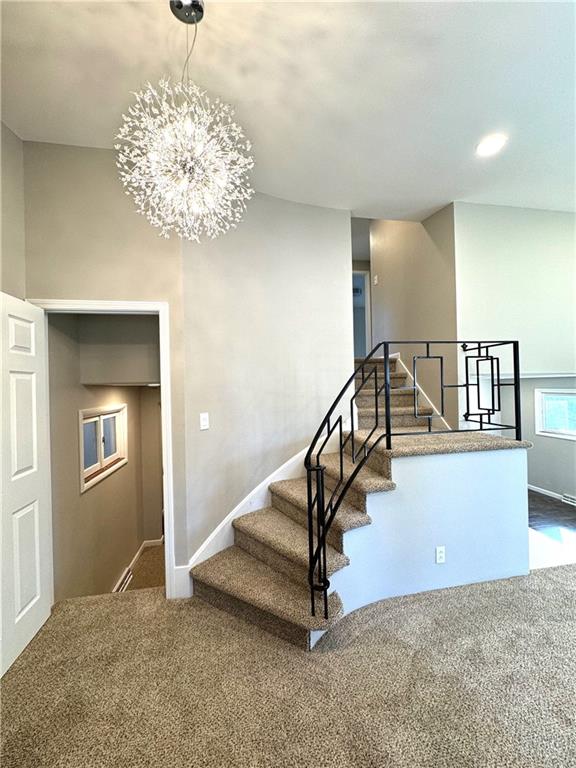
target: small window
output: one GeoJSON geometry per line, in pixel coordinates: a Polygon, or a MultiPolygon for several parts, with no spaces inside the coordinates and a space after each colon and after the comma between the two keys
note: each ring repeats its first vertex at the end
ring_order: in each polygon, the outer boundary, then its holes
{"type": "Polygon", "coordinates": [[[535,389],[535,428],[536,434],[572,440],[576,440],[576,390],[544,389],[535,389]]]}
{"type": "Polygon", "coordinates": [[[80,446],[81,492],[85,491],[127,463],[127,406],[123,404],[104,408],[82,410],[79,415],[80,425],[80,446]]]}

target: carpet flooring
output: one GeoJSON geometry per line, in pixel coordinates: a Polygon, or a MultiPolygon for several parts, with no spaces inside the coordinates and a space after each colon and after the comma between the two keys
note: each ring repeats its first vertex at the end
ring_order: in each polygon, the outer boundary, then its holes
{"type": "Polygon", "coordinates": [[[144,549],[134,566],[133,571],[133,576],[128,586],[128,590],[134,590],[165,585],[165,571],[164,544],[156,546],[151,546],[144,549]]]}
{"type": "Polygon", "coordinates": [[[386,600],[365,608],[343,619],[312,653],[305,652],[195,598],[168,602],[159,588],[69,600],[57,605],[50,620],[2,680],[2,768],[410,768],[573,768],[576,764],[576,565],[538,571],[528,576],[386,600]]]}

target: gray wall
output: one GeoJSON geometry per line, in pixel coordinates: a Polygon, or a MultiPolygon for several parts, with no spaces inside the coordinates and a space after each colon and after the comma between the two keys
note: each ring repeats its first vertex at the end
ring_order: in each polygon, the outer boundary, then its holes
{"type": "Polygon", "coordinates": [[[320,421],[353,368],[350,229],[349,216],[346,212],[301,205],[258,194],[250,204],[242,226],[223,237],[200,246],[187,242],[184,247],[184,291],[186,311],[188,480],[191,509],[189,540],[191,552],[247,493],[291,456],[308,444],[320,421]],[[211,429],[199,432],[198,415],[204,410],[210,413],[211,429]]]}
{"type": "Polygon", "coordinates": [[[51,450],[55,599],[60,600],[76,596],[109,592],[135,554],[144,538],[141,505],[140,414],[140,394],[138,388],[84,387],[79,382],[80,363],[77,318],[72,315],[52,315],[49,321],[51,450]],[[80,469],[78,412],[82,409],[126,402],[128,409],[128,463],[84,493],[80,493],[80,469]]]}
{"type": "Polygon", "coordinates": [[[106,384],[129,385],[158,383],[160,379],[159,325],[157,316],[111,315],[80,315],[78,319],[79,325],[80,357],[80,373],[82,384],[106,384]]]}
{"type": "Polygon", "coordinates": [[[118,180],[113,151],[44,144],[25,143],[27,296],[31,298],[162,300],[170,302],[174,460],[175,464],[175,543],[177,564],[185,564],[206,535],[255,485],[310,440],[320,420],[352,368],[351,236],[349,214],[257,196],[239,229],[201,246],[162,239],[143,217],[138,215],[118,180]],[[207,432],[198,432],[198,412],[209,410],[213,427],[207,432]],[[184,322],[183,299],[187,310],[184,322]],[[186,422],[184,391],[186,382],[186,422]]]}
{"type": "MultiPolygon", "coordinates": [[[[522,422],[523,438],[532,442],[534,446],[528,453],[528,483],[534,486],[561,495],[565,493],[576,495],[576,441],[538,435],[535,434],[535,418],[534,389],[576,389],[576,376],[563,378],[544,378],[540,379],[526,378],[521,380],[522,422]]],[[[513,402],[511,388],[503,388],[503,419],[513,419],[513,402]]]]}
{"type": "Polygon", "coordinates": [[[0,158],[1,170],[1,249],[0,290],[20,298],[25,297],[25,246],[24,205],[23,154],[23,142],[2,122],[1,127],[1,153],[0,158]]]}
{"type": "Polygon", "coordinates": [[[24,156],[26,209],[26,294],[28,298],[168,301],[170,306],[173,429],[175,550],[177,563],[186,563],[189,557],[187,546],[184,415],[184,363],[182,289],[182,258],[180,240],[163,240],[143,217],[137,214],[131,201],[124,193],[118,179],[114,151],[25,142],[24,156]]]}
{"type": "MultiPolygon", "coordinates": [[[[456,298],[453,209],[451,204],[422,222],[378,220],[371,224],[372,317],[373,343],[386,340],[456,339],[456,298]],[[377,276],[378,284],[373,284],[377,276]]],[[[421,383],[432,400],[439,406],[437,370],[422,368],[421,383]]],[[[457,358],[452,347],[435,347],[432,352],[446,355],[446,381],[457,382],[457,358]]],[[[413,348],[406,346],[397,348],[410,369],[412,353],[425,354],[424,347],[413,348]]],[[[446,408],[450,424],[455,423],[457,410],[456,395],[447,397],[446,408]]]]}

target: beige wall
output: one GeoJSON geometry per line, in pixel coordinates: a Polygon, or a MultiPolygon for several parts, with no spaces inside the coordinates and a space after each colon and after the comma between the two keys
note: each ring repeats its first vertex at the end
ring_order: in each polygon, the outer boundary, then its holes
{"type": "Polygon", "coordinates": [[[1,123],[1,153],[0,157],[1,173],[1,249],[0,290],[20,298],[25,297],[25,244],[24,211],[23,152],[23,142],[8,127],[1,123]]]}
{"type": "Polygon", "coordinates": [[[156,383],[160,381],[159,323],[157,315],[80,315],[79,320],[80,362],[80,372],[81,382],[85,384],[105,384],[130,385],[156,383]]]}
{"type": "Polygon", "coordinates": [[[346,212],[301,205],[258,194],[251,202],[242,225],[224,237],[200,246],[187,243],[184,247],[184,292],[186,309],[188,478],[190,511],[189,546],[192,552],[235,505],[270,473],[310,441],[320,421],[353,368],[350,221],[346,212]],[[210,431],[199,431],[198,418],[201,411],[210,412],[210,431]]]}
{"type": "Polygon", "coordinates": [[[131,201],[124,193],[118,178],[113,151],[26,142],[25,148],[26,242],[27,298],[133,300],[166,301],[170,303],[174,477],[175,507],[174,514],[176,563],[184,563],[188,561],[186,520],[184,423],[184,367],[181,245],[178,239],[163,240],[143,217],[137,214],[131,201]]]}
{"type": "Polygon", "coordinates": [[[141,507],[142,511],[143,539],[148,540],[159,539],[163,533],[162,526],[163,494],[161,423],[161,406],[160,388],[141,387],[140,394],[141,441],[142,489],[141,507]]]}
{"type": "MultiPolygon", "coordinates": [[[[373,283],[377,276],[377,285],[372,284],[372,316],[373,342],[392,340],[429,340],[456,339],[456,297],[453,222],[453,206],[449,205],[423,222],[390,221],[386,220],[373,221],[371,227],[371,268],[373,283]]],[[[432,347],[431,353],[446,355],[445,378],[447,382],[457,382],[457,361],[455,351],[450,347],[432,347]]],[[[422,363],[421,383],[435,404],[439,405],[437,368],[426,370],[422,363]]],[[[425,354],[424,346],[394,348],[400,352],[410,370],[412,354],[425,354]]],[[[455,423],[457,407],[456,394],[447,394],[446,410],[450,424],[455,423]]]]}
{"type": "Polygon", "coordinates": [[[141,504],[140,415],[140,392],[138,388],[84,387],[79,382],[78,319],[72,315],[51,315],[49,324],[51,450],[55,599],[61,600],[69,597],[109,592],[132,559],[144,537],[141,504]],[[78,414],[80,409],[126,403],[128,416],[128,463],[85,492],[80,494],[80,467],[78,414]]]}
{"type": "Polygon", "coordinates": [[[354,261],[361,262],[370,262],[370,233],[371,219],[352,217],[350,221],[351,227],[352,257],[354,261]]]}
{"type": "Polygon", "coordinates": [[[569,213],[463,203],[455,203],[455,224],[458,309],[458,332],[461,338],[516,339],[520,340],[521,368],[523,373],[576,373],[576,217],[569,213]]]}

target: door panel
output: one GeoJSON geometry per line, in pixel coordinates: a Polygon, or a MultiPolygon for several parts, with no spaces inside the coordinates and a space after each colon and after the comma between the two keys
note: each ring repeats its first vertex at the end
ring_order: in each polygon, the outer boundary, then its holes
{"type": "Polygon", "coordinates": [[[46,341],[43,310],[5,294],[1,294],[2,421],[1,513],[2,596],[2,629],[1,668],[3,674],[48,618],[53,600],[52,550],[46,341]]]}
{"type": "Polygon", "coordinates": [[[36,389],[36,374],[28,372],[19,372],[9,371],[10,384],[9,389],[10,434],[12,474],[10,480],[14,480],[26,474],[37,470],[37,439],[36,424],[37,418],[36,389]]]}
{"type": "Polygon", "coordinates": [[[40,583],[39,552],[40,548],[38,518],[38,506],[35,502],[13,513],[13,542],[15,602],[15,621],[18,622],[40,597],[40,583]]]}

